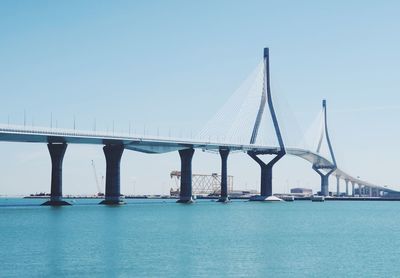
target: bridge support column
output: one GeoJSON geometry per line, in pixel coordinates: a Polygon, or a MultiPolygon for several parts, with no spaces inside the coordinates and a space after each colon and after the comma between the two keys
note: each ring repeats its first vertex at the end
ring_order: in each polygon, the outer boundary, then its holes
{"type": "Polygon", "coordinates": [[[321,195],[325,196],[329,196],[329,175],[321,175],[321,195]]]}
{"type": "Polygon", "coordinates": [[[180,150],[179,153],[181,160],[181,173],[180,190],[180,194],[179,199],[176,203],[193,203],[192,190],[192,158],[194,153],[194,149],[190,148],[192,149],[188,149],[180,150]]]}
{"type": "Polygon", "coordinates": [[[347,196],[349,196],[349,180],[345,180],[346,191],[345,194],[347,196]]]}
{"type": "Polygon", "coordinates": [[[111,144],[103,147],[104,152],[106,161],[106,178],[105,199],[99,204],[112,205],[120,205],[126,203],[121,199],[120,188],[120,163],[121,159],[124,149],[124,145],[111,145],[111,144]]]}
{"type": "MultiPolygon", "coordinates": [[[[284,150],[283,152],[279,152],[269,163],[266,163],[259,158],[256,153],[252,152],[248,152],[248,155],[252,158],[260,165],[261,171],[261,182],[260,195],[258,196],[254,196],[249,200],[252,201],[271,201],[267,198],[272,196],[272,169],[276,162],[280,159],[285,155],[285,154],[284,150]]],[[[280,201],[280,199],[276,199],[276,201],[280,201]]],[[[275,199],[271,200],[274,201],[275,199]]]]}
{"type": "Polygon", "coordinates": [[[336,176],[337,182],[337,189],[336,196],[339,197],[340,195],[340,176],[336,176]]]}
{"type": "Polygon", "coordinates": [[[367,188],[369,189],[369,197],[372,197],[373,196],[372,192],[373,188],[371,187],[367,188]]]}
{"type": "Polygon", "coordinates": [[[313,165],[313,169],[320,175],[321,179],[321,189],[320,194],[323,196],[329,196],[329,177],[335,170],[335,168],[331,169],[325,174],[317,167],[313,165]]]}
{"type": "Polygon", "coordinates": [[[271,196],[272,196],[272,171],[273,167],[272,166],[264,165],[260,165],[261,167],[261,179],[260,196],[264,198],[271,196]]]}
{"type": "Polygon", "coordinates": [[[218,201],[219,202],[229,202],[228,191],[228,184],[227,165],[227,161],[229,153],[230,152],[229,149],[220,149],[219,151],[221,158],[221,190],[220,197],[218,201]]]}
{"type": "Polygon", "coordinates": [[[52,165],[51,184],[51,195],[50,200],[42,204],[46,206],[56,206],[71,205],[67,202],[62,200],[62,165],[65,152],[67,147],[67,143],[48,143],[48,147],[51,158],[52,165]]]}
{"type": "Polygon", "coordinates": [[[352,185],[352,197],[355,197],[355,182],[352,181],[351,183],[352,185]]]}
{"type": "Polygon", "coordinates": [[[362,197],[363,193],[362,195],[363,188],[362,190],[362,185],[360,184],[358,184],[359,192],[359,197],[362,197]]]}
{"type": "MultiPolygon", "coordinates": [[[[251,198],[250,197],[250,201],[270,201],[266,198],[272,196],[272,172],[274,164],[279,160],[285,155],[285,152],[281,152],[277,154],[275,158],[274,158],[268,163],[263,162],[258,156],[257,158],[257,154],[252,152],[248,152],[249,156],[253,158],[260,166],[261,170],[261,179],[260,192],[260,196],[255,196],[251,198]]],[[[276,199],[279,200],[281,199],[276,199]]]]}

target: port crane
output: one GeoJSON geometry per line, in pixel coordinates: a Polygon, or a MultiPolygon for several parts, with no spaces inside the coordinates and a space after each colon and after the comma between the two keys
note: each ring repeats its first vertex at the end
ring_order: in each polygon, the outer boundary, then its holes
{"type": "MultiPolygon", "coordinates": [[[[94,175],[97,188],[97,196],[104,196],[104,193],[102,193],[101,188],[98,177],[94,161],[92,159],[91,161],[92,167],[94,175]]],[[[104,177],[102,177],[102,183],[103,185],[103,181],[104,177]]]]}

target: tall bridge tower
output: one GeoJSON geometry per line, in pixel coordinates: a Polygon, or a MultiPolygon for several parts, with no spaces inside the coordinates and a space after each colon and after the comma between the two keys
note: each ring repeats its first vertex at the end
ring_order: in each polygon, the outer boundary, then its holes
{"type": "Polygon", "coordinates": [[[330,158],[332,163],[326,163],[326,161],[318,160],[313,164],[312,168],[320,175],[321,179],[321,189],[320,194],[323,196],[329,196],[329,176],[337,169],[337,165],[335,157],[331,143],[328,130],[327,115],[327,109],[326,100],[323,100],[322,104],[323,114],[323,124],[318,142],[318,145],[316,151],[317,154],[320,154],[322,143],[324,138],[326,139],[328,146],[330,158]]]}
{"type": "Polygon", "coordinates": [[[286,153],[285,148],[274,107],[273,105],[272,96],[270,85],[270,76],[269,53],[269,48],[264,48],[264,57],[263,61],[264,63],[263,86],[260,104],[250,141],[250,144],[255,144],[260,126],[261,120],[267,103],[269,108],[275,132],[279,145],[279,147],[270,151],[260,150],[254,150],[248,151],[248,155],[254,159],[260,166],[261,170],[261,175],[260,196],[256,196],[250,200],[255,201],[265,201],[268,197],[272,196],[272,171],[274,164],[280,160],[286,153]],[[258,155],[266,155],[264,154],[275,155],[275,157],[267,163],[260,159],[258,155]]]}

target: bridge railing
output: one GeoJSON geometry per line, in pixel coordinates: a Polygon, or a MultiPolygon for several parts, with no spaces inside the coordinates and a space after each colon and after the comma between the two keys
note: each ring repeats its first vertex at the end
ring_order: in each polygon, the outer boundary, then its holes
{"type": "Polygon", "coordinates": [[[74,129],[51,128],[45,127],[38,127],[15,125],[10,125],[0,124],[0,132],[6,133],[15,133],[34,134],[38,134],[60,136],[77,136],[109,138],[129,138],[133,139],[142,138],[167,140],[170,139],[177,139],[170,137],[155,135],[148,135],[142,134],[121,132],[105,131],[99,131],[93,130],[93,131],[74,129]]]}

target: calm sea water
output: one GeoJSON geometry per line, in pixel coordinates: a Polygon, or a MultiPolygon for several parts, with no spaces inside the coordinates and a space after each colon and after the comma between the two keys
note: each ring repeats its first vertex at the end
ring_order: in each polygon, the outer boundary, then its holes
{"type": "Polygon", "coordinates": [[[400,277],[400,202],[337,202],[313,203],[309,201],[299,201],[291,203],[260,203],[237,201],[225,205],[211,201],[199,201],[193,205],[181,205],[169,200],[129,200],[127,205],[118,207],[96,206],[97,200],[77,200],[72,207],[53,208],[37,206],[42,200],[0,199],[0,277],[242,277],[400,277]]]}

